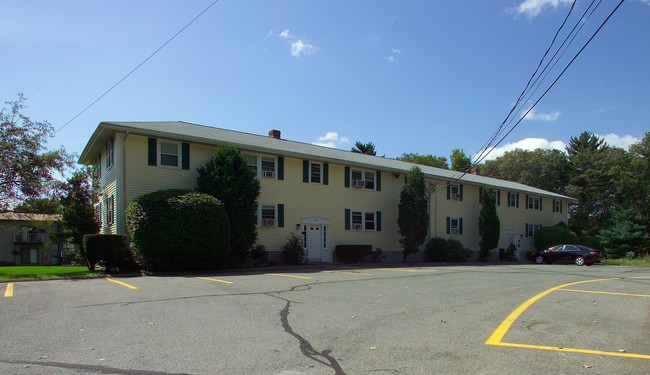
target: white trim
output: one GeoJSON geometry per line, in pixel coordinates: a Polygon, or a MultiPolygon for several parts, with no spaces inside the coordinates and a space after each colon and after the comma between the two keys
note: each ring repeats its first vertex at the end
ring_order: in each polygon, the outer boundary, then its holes
{"type": "MultiPolygon", "coordinates": [[[[158,139],[157,153],[157,157],[158,165],[163,168],[180,169],[182,164],[182,146],[181,142],[173,141],[158,139]],[[177,164],[176,166],[164,164],[162,162],[163,151],[162,153],[163,143],[176,145],[177,155],[176,153],[177,160],[177,164]]],[[[173,155],[171,154],[164,154],[165,155],[173,155]]]]}

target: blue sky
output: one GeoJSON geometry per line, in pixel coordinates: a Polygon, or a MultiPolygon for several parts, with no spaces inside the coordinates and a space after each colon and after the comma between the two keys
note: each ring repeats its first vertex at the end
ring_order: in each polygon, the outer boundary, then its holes
{"type": "MultiPolygon", "coordinates": [[[[567,0],[367,1],[265,1],[221,0],[141,67],[87,111],[58,132],[51,146],[64,145],[69,151],[79,153],[100,121],[161,121],[178,120],[263,135],[272,129],[282,130],[282,138],[350,150],[355,141],[374,142],[380,156],[394,157],[410,152],[448,157],[455,147],[471,155],[477,153],[508,114],[573,3],[567,0]]],[[[20,91],[28,98],[26,114],[34,120],[48,120],[57,130],[127,74],[214,1],[159,1],[58,1],[4,0],[0,6],[1,92],[1,101],[14,100],[20,91]]],[[[626,146],[641,139],[650,126],[650,0],[627,0],[557,83],[489,158],[513,148],[562,147],[584,130],[603,136],[612,144],[626,146]]],[[[619,1],[604,1],[588,20],[535,99],[576,53],[619,1]]],[[[568,24],[573,25],[591,2],[578,0],[568,24]]]]}

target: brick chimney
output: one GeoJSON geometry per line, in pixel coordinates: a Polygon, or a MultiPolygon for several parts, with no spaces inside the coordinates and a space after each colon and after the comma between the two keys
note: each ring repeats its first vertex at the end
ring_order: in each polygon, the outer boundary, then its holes
{"type": "Polygon", "coordinates": [[[281,131],[279,130],[270,130],[269,133],[269,137],[277,139],[281,139],[281,131]]]}
{"type": "Polygon", "coordinates": [[[471,174],[480,175],[480,169],[477,167],[476,167],[471,170],[471,174]]]}

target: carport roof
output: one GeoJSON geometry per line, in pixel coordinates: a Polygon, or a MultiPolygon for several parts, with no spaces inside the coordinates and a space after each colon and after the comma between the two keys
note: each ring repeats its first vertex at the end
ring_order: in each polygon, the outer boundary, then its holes
{"type": "MultiPolygon", "coordinates": [[[[101,151],[105,143],[117,132],[126,132],[143,136],[169,138],[195,143],[211,145],[226,144],[245,150],[266,153],[279,154],[301,159],[308,159],[366,168],[378,169],[391,173],[405,174],[416,164],[393,159],[368,155],[316,145],[241,132],[179,121],[153,122],[109,122],[100,123],[88,142],[79,159],[80,164],[90,165],[101,151]]],[[[548,191],[518,183],[467,173],[460,179],[462,183],[485,186],[490,186],[499,189],[538,195],[574,201],[575,199],[548,191]]],[[[446,181],[452,181],[461,176],[459,172],[433,167],[418,165],[428,179],[434,179],[446,181]]]]}

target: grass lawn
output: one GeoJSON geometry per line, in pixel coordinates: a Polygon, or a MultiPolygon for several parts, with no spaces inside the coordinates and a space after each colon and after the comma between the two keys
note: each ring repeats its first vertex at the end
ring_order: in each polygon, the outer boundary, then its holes
{"type": "Polygon", "coordinates": [[[37,277],[63,276],[76,275],[91,275],[101,273],[96,271],[89,271],[87,267],[83,266],[2,266],[0,269],[0,279],[16,278],[37,277]]]}
{"type": "Polygon", "coordinates": [[[633,266],[642,267],[650,267],[650,255],[646,255],[646,256],[633,259],[627,259],[623,258],[615,259],[604,259],[600,262],[605,265],[633,266]]]}

